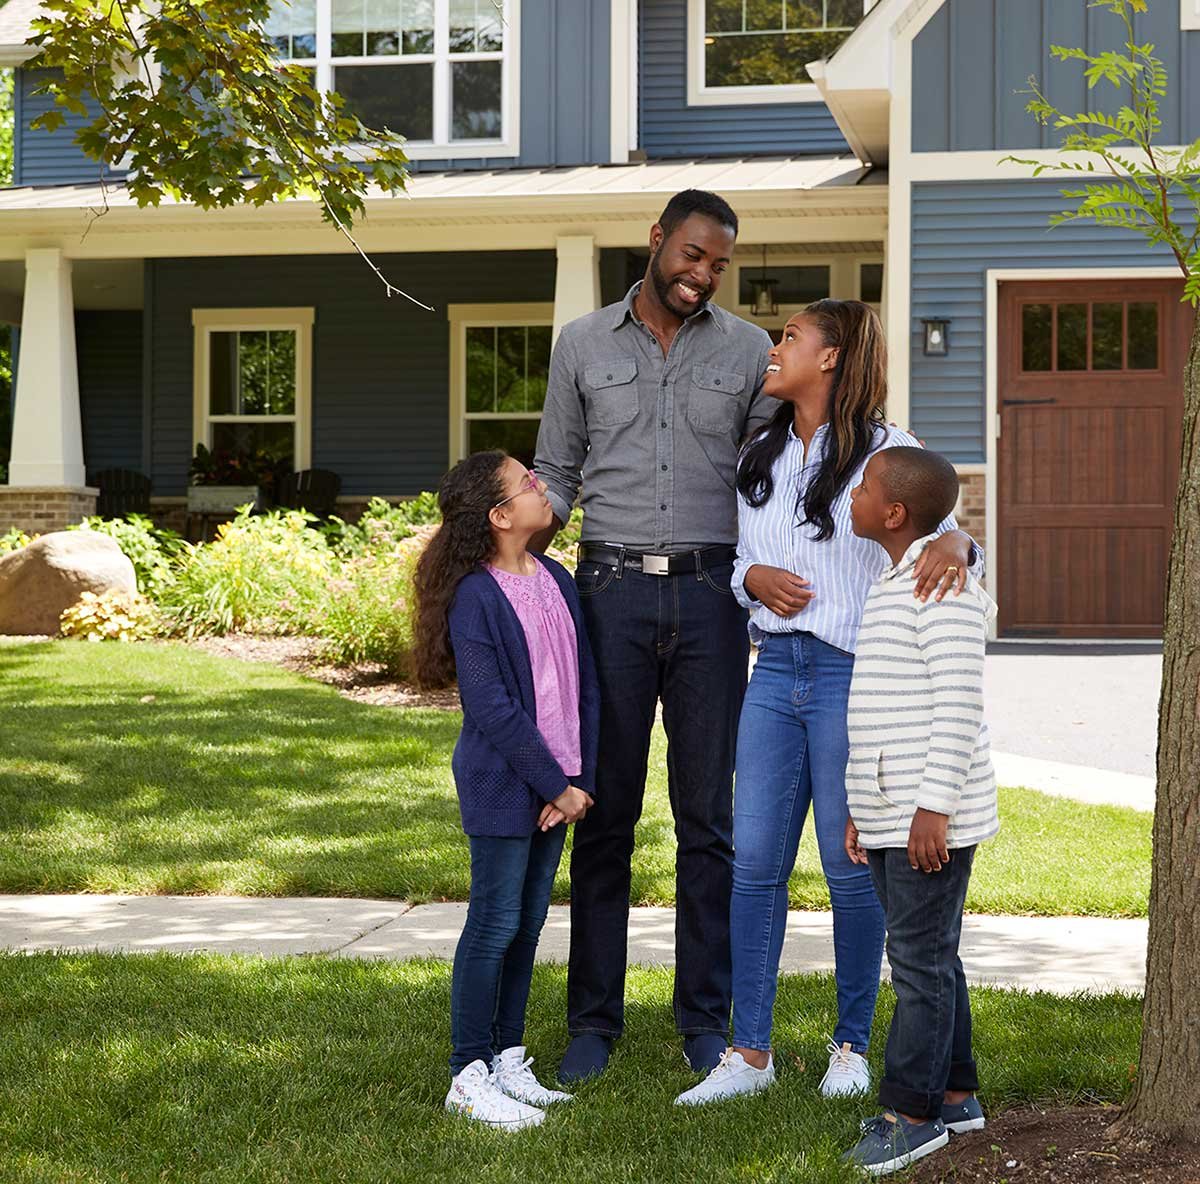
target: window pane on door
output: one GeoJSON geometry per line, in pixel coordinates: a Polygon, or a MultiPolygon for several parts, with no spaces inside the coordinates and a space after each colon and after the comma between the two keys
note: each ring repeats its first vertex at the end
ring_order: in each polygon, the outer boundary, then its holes
{"type": "Polygon", "coordinates": [[[1027,304],[1022,307],[1022,369],[1026,371],[1051,371],[1052,306],[1047,304],[1027,304]]]}
{"type": "Polygon", "coordinates": [[[1088,306],[1084,304],[1059,304],[1058,309],[1057,369],[1075,371],[1087,369],[1087,336],[1088,306]]]}
{"type": "Polygon", "coordinates": [[[498,139],[501,135],[501,91],[503,63],[496,61],[454,62],[452,68],[453,109],[452,114],[452,138],[456,140],[485,139],[498,139]]]}
{"type": "Polygon", "coordinates": [[[417,141],[433,139],[433,63],[415,63],[407,65],[340,66],[334,72],[334,87],[346,99],[346,107],[367,126],[378,130],[386,128],[417,141]]]}
{"type": "Polygon", "coordinates": [[[1158,304],[1154,302],[1136,302],[1128,304],[1128,368],[1138,370],[1158,369],[1158,304]]]}
{"type": "Polygon", "coordinates": [[[1092,306],[1092,369],[1097,370],[1118,370],[1122,368],[1123,324],[1123,305],[1119,303],[1097,303],[1092,306]]]}

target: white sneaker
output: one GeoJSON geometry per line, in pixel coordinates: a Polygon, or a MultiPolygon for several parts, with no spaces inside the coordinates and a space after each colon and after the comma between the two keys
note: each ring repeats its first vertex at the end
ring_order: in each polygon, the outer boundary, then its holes
{"type": "Polygon", "coordinates": [[[828,1068],[820,1084],[820,1092],[823,1097],[856,1096],[868,1093],[871,1085],[869,1068],[865,1057],[852,1051],[848,1043],[839,1046],[831,1041],[828,1046],[830,1056],[828,1068]]]}
{"type": "Polygon", "coordinates": [[[750,1065],[741,1054],[729,1047],[722,1055],[716,1067],[696,1086],[680,1094],[675,1100],[675,1105],[701,1105],[706,1103],[725,1100],[739,1095],[756,1093],[766,1089],[775,1082],[773,1058],[769,1058],[766,1068],[760,1070],[750,1065]]]}
{"type": "Polygon", "coordinates": [[[507,1096],[494,1085],[487,1066],[483,1060],[475,1060],[454,1077],[445,1100],[445,1109],[498,1129],[517,1130],[540,1124],[546,1118],[543,1111],[507,1096]]]}
{"type": "Polygon", "coordinates": [[[501,1052],[492,1062],[492,1078],[494,1086],[507,1096],[532,1106],[543,1107],[558,1102],[573,1101],[573,1095],[544,1087],[538,1081],[530,1068],[533,1058],[525,1058],[526,1046],[515,1046],[501,1052]]]}

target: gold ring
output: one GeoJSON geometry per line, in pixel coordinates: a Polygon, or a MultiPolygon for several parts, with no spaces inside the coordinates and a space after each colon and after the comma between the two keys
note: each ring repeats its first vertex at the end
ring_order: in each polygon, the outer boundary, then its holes
{"type": "Polygon", "coordinates": [[[947,574],[952,573],[956,574],[959,572],[959,568],[954,565],[949,565],[946,570],[947,574]]]}

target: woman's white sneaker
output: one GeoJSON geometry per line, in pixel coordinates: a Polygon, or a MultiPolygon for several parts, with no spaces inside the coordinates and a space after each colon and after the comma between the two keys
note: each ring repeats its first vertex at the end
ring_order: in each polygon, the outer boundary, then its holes
{"type": "Polygon", "coordinates": [[[475,1060],[454,1077],[445,1100],[446,1110],[498,1129],[517,1130],[540,1124],[546,1118],[543,1111],[506,1095],[497,1088],[484,1060],[475,1060]]]}
{"type": "Polygon", "coordinates": [[[534,1058],[525,1058],[526,1046],[515,1046],[505,1050],[492,1060],[492,1079],[495,1086],[507,1096],[532,1106],[543,1107],[559,1102],[573,1101],[572,1094],[543,1087],[537,1080],[530,1067],[534,1058]]]}
{"type": "Polygon", "coordinates": [[[760,1070],[747,1063],[742,1055],[730,1048],[723,1053],[717,1065],[699,1084],[679,1095],[675,1100],[675,1105],[697,1105],[726,1100],[740,1095],[756,1093],[766,1089],[775,1082],[773,1058],[769,1058],[766,1068],[760,1070]]]}
{"type": "Polygon", "coordinates": [[[830,1053],[829,1066],[820,1084],[820,1092],[823,1097],[856,1096],[868,1093],[871,1085],[869,1068],[865,1057],[852,1051],[848,1043],[840,1046],[830,1041],[828,1048],[830,1053]]]}

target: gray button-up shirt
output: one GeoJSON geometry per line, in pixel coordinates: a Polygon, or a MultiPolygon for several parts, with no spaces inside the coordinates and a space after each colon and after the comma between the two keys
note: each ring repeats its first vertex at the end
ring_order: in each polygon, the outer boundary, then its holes
{"type": "Polygon", "coordinates": [[[665,358],[659,343],[633,312],[633,300],[640,282],[619,302],[564,325],[554,349],[534,468],[545,483],[555,514],[565,522],[582,486],[583,541],[625,544],[634,550],[667,553],[738,541],[735,472],[740,442],[775,412],[779,402],[760,393],[772,341],[765,331],[708,302],[682,324],[665,358]]]}

